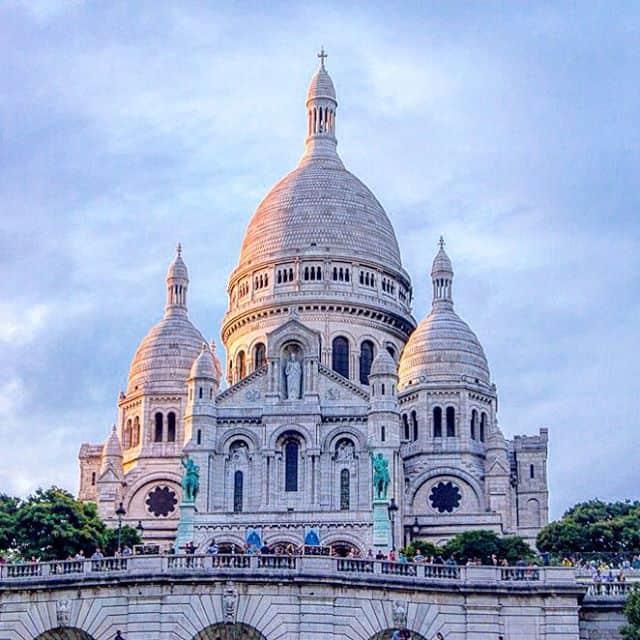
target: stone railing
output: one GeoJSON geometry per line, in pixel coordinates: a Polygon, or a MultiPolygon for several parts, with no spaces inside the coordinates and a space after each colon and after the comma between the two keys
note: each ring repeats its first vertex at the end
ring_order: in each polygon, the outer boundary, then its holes
{"type": "Polygon", "coordinates": [[[592,582],[587,585],[587,596],[598,598],[626,598],[636,583],[632,582],[592,582]]]}
{"type": "MultiPolygon", "coordinates": [[[[463,566],[397,562],[356,558],[343,558],[315,555],[290,556],[286,555],[173,555],[155,556],[137,555],[124,558],[108,558],[97,560],[64,561],[0,565],[0,587],[18,583],[46,583],[51,580],[69,580],[100,579],[109,575],[132,578],[153,575],[173,575],[177,577],[224,575],[226,580],[230,574],[249,577],[263,574],[275,577],[305,576],[309,578],[328,579],[334,578],[343,582],[351,576],[384,581],[406,581],[412,584],[432,583],[449,584],[479,584],[499,586],[538,585],[577,586],[575,575],[572,569],[556,567],[533,568],[523,567],[463,566]]],[[[618,586],[602,583],[601,587],[618,586]]]]}

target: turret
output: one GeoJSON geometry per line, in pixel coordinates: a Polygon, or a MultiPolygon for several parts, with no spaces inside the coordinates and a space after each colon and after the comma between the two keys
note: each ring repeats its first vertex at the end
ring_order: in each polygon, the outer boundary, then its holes
{"type": "Polygon", "coordinates": [[[97,481],[97,487],[99,499],[99,512],[102,518],[108,519],[112,518],[121,496],[121,490],[124,477],[124,473],[122,464],[123,458],[122,449],[115,425],[113,425],[111,432],[103,447],[102,456],[102,462],[99,477],[97,481]]]}
{"type": "Polygon", "coordinates": [[[202,444],[206,427],[212,424],[216,416],[215,399],[219,388],[220,376],[220,365],[216,363],[214,356],[207,343],[203,342],[201,352],[193,363],[188,380],[188,397],[184,420],[185,426],[185,443],[197,446],[202,444]]]}

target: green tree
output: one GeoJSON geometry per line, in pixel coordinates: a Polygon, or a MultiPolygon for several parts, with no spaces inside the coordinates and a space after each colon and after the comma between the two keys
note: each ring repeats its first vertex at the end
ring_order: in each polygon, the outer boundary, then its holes
{"type": "Polygon", "coordinates": [[[81,550],[87,555],[91,554],[96,547],[103,546],[105,537],[106,526],[98,516],[95,504],[78,502],[69,492],[56,487],[45,490],[39,489],[18,507],[15,517],[15,535],[16,545],[25,558],[35,556],[43,560],[64,559],[81,550]]]}
{"type": "MultiPolygon", "coordinates": [[[[133,547],[141,543],[139,533],[136,529],[124,524],[121,530],[121,548],[128,546],[133,549],[133,547]]],[[[104,538],[103,547],[105,555],[112,556],[114,555],[118,547],[118,529],[107,529],[104,538]]]]}
{"type": "Polygon", "coordinates": [[[436,556],[440,555],[444,552],[441,548],[429,542],[421,540],[414,540],[405,548],[405,552],[408,558],[413,558],[418,551],[425,557],[436,556]]]}
{"type": "Polygon", "coordinates": [[[541,551],[553,553],[558,556],[565,556],[577,553],[640,553],[640,502],[620,501],[609,503],[598,500],[592,500],[577,504],[566,512],[561,519],[548,525],[541,530],[537,539],[537,546],[541,551]]]}
{"type": "Polygon", "coordinates": [[[622,637],[626,640],[640,640],[640,588],[635,586],[628,597],[623,611],[629,623],[620,629],[622,637]]]}
{"type": "Polygon", "coordinates": [[[469,560],[479,559],[484,564],[491,564],[493,554],[498,560],[507,559],[510,564],[514,564],[519,560],[527,560],[533,557],[534,553],[527,543],[521,538],[517,536],[500,537],[494,532],[487,530],[471,530],[459,534],[447,542],[444,548],[444,555],[452,556],[460,563],[465,563],[469,560]]]}
{"type": "Polygon", "coordinates": [[[17,498],[11,497],[5,494],[0,494],[0,553],[5,550],[9,550],[15,546],[15,535],[16,515],[19,502],[17,498]]]}

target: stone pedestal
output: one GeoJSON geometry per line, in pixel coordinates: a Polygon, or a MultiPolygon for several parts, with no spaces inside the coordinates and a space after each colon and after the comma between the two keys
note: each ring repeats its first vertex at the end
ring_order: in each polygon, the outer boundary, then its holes
{"type": "Polygon", "coordinates": [[[373,545],[377,547],[384,547],[385,550],[391,548],[391,527],[388,510],[388,500],[377,499],[373,501],[373,545]]]}
{"type": "Polygon", "coordinates": [[[188,543],[193,541],[194,531],[194,516],[196,508],[194,503],[186,503],[182,502],[180,506],[180,517],[174,545],[174,549],[176,553],[184,552],[184,546],[188,543]]]}

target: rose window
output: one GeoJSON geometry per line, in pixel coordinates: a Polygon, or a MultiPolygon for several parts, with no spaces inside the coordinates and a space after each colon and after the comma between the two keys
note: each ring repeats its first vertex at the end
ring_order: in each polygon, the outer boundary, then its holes
{"type": "Polygon", "coordinates": [[[148,511],[157,517],[163,516],[167,516],[174,511],[178,501],[176,497],[175,492],[168,487],[164,486],[154,488],[148,495],[146,501],[148,511]]]}
{"type": "Polygon", "coordinates": [[[445,482],[440,482],[432,487],[429,499],[432,507],[440,513],[450,513],[459,507],[462,497],[460,490],[456,485],[449,481],[445,482]]]}

